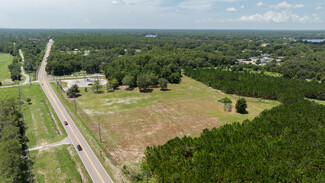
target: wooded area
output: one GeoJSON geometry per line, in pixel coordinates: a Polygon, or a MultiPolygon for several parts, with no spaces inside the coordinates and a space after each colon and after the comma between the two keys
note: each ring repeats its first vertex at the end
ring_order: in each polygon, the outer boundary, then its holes
{"type": "Polygon", "coordinates": [[[172,139],[164,145],[148,147],[145,153],[146,154],[144,167],[148,167],[148,170],[158,182],[267,182],[324,182],[325,178],[325,143],[324,139],[325,133],[324,127],[325,123],[325,106],[308,101],[303,100],[293,104],[283,104],[270,110],[262,112],[260,116],[251,121],[245,121],[241,124],[237,123],[226,125],[217,129],[204,130],[199,138],[186,137],[172,139]]]}
{"type": "Polygon", "coordinates": [[[25,128],[24,124],[21,119],[21,114],[19,111],[19,104],[17,99],[13,97],[5,98],[2,95],[0,98],[0,150],[1,154],[0,159],[0,182],[27,182],[29,179],[29,175],[27,159],[25,150],[26,148],[27,139],[24,135],[25,128]]]}
{"type": "Polygon", "coordinates": [[[185,75],[186,75],[204,83],[216,89],[219,89],[229,94],[235,94],[243,96],[254,97],[276,100],[287,103],[292,103],[302,99],[306,98],[325,100],[325,83],[313,82],[315,81],[308,82],[304,80],[283,78],[276,77],[266,76],[262,74],[256,74],[236,72],[226,71],[219,69],[199,69],[195,70],[189,69],[185,69],[185,75]]]}

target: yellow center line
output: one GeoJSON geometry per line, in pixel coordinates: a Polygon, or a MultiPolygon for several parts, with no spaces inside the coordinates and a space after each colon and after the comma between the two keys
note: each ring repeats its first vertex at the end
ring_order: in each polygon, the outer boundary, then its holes
{"type": "MultiPolygon", "coordinates": [[[[50,89],[49,88],[49,87],[46,82],[45,83],[43,79],[42,81],[43,83],[46,87],[48,91],[48,92],[53,100],[57,106],[57,107],[61,113],[63,117],[66,120],[64,121],[68,121],[60,108],[53,96],[50,89]]],[[[102,181],[104,183],[104,181],[98,171],[89,157],[88,154],[84,148],[84,151],[88,159],[91,163],[97,173],[102,181]]],[[[68,125],[73,133],[75,137],[80,145],[82,148],[82,146],[79,140],[74,131],[70,125],[68,125]]],[[[43,75],[44,77],[44,74],[43,75]]]]}

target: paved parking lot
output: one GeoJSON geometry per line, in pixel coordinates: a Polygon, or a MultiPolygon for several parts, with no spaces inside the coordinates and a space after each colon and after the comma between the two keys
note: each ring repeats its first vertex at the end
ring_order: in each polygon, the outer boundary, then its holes
{"type": "MultiPolygon", "coordinates": [[[[67,83],[67,87],[62,89],[66,90],[65,91],[73,85],[76,84],[80,87],[91,87],[93,82],[94,82],[94,79],[92,78],[88,78],[86,79],[82,79],[66,80],[62,80],[62,82],[66,82],[67,83]]],[[[106,79],[99,79],[101,85],[106,85],[107,81],[106,79]]]]}

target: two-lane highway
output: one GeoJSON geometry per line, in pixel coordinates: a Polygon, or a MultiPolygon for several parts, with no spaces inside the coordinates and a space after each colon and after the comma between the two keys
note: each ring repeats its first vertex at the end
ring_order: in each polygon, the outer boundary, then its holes
{"type": "Polygon", "coordinates": [[[48,79],[46,75],[45,69],[47,62],[47,57],[49,56],[53,40],[51,39],[47,46],[47,50],[44,56],[38,75],[38,79],[41,84],[42,88],[45,93],[58,116],[65,129],[72,144],[73,144],[90,176],[95,183],[114,183],[110,177],[88,144],[76,126],[68,113],[54,92],[52,88],[49,83],[48,79]],[[76,147],[78,144],[82,147],[83,151],[79,151],[76,147]],[[64,121],[68,121],[68,125],[63,125],[64,121]]]}

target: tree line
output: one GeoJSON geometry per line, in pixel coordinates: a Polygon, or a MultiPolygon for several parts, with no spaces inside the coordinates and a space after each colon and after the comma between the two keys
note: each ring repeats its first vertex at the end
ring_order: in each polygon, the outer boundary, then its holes
{"type": "Polygon", "coordinates": [[[216,89],[219,89],[226,93],[231,94],[235,94],[243,96],[251,97],[255,97],[274,100],[278,100],[287,103],[292,103],[302,99],[306,97],[313,99],[325,100],[325,83],[319,83],[314,81],[308,82],[304,80],[292,79],[277,77],[268,76],[260,74],[246,73],[225,71],[220,69],[185,69],[185,75],[204,83],[216,89]]]}
{"type": "MultiPolygon", "coordinates": [[[[0,52],[10,53],[14,56],[18,55],[18,50],[23,49],[26,59],[24,66],[28,72],[34,72],[38,66],[44,53],[44,48],[49,38],[55,38],[55,43],[52,48],[54,57],[49,59],[54,61],[47,70],[48,73],[54,72],[57,75],[69,74],[80,71],[83,67],[89,73],[100,72],[104,72],[103,66],[121,56],[131,56],[139,54],[145,54],[150,51],[158,48],[165,51],[163,54],[169,54],[169,52],[177,53],[181,67],[201,68],[203,67],[230,66],[236,64],[237,59],[247,59],[265,54],[270,54],[274,58],[281,56],[284,57],[280,66],[274,63],[269,63],[266,68],[275,72],[281,73],[284,77],[293,78],[321,80],[325,80],[324,59],[324,43],[309,43],[298,40],[306,38],[313,39],[321,39],[325,37],[324,32],[320,31],[311,32],[277,31],[197,31],[175,30],[166,31],[162,30],[149,31],[143,30],[50,30],[0,30],[0,52]],[[157,38],[146,38],[145,34],[156,34],[157,38]],[[260,46],[265,43],[268,46],[260,46]]],[[[262,66],[255,69],[265,69],[262,66]]]]}
{"type": "Polygon", "coordinates": [[[21,61],[21,57],[19,56],[15,56],[13,59],[11,64],[9,66],[8,64],[9,71],[10,69],[11,78],[13,81],[16,80],[21,80],[22,75],[21,74],[21,65],[22,65],[21,61]]]}
{"type": "Polygon", "coordinates": [[[145,154],[145,161],[143,167],[146,167],[148,173],[158,182],[267,182],[323,182],[325,173],[324,171],[325,165],[325,140],[324,142],[325,129],[320,127],[325,126],[325,107],[316,103],[305,100],[302,100],[293,104],[283,104],[270,110],[264,111],[257,117],[251,121],[247,120],[242,123],[235,123],[218,128],[214,128],[210,130],[205,129],[199,137],[195,138],[189,137],[178,138],[173,139],[162,145],[147,147],[145,154]]]}
{"type": "Polygon", "coordinates": [[[16,98],[12,97],[6,98],[1,96],[0,101],[0,155],[0,182],[28,182],[29,179],[28,164],[26,160],[26,156],[25,147],[27,142],[27,138],[24,134],[25,129],[24,124],[21,119],[21,114],[19,111],[19,103],[16,98]]]}

